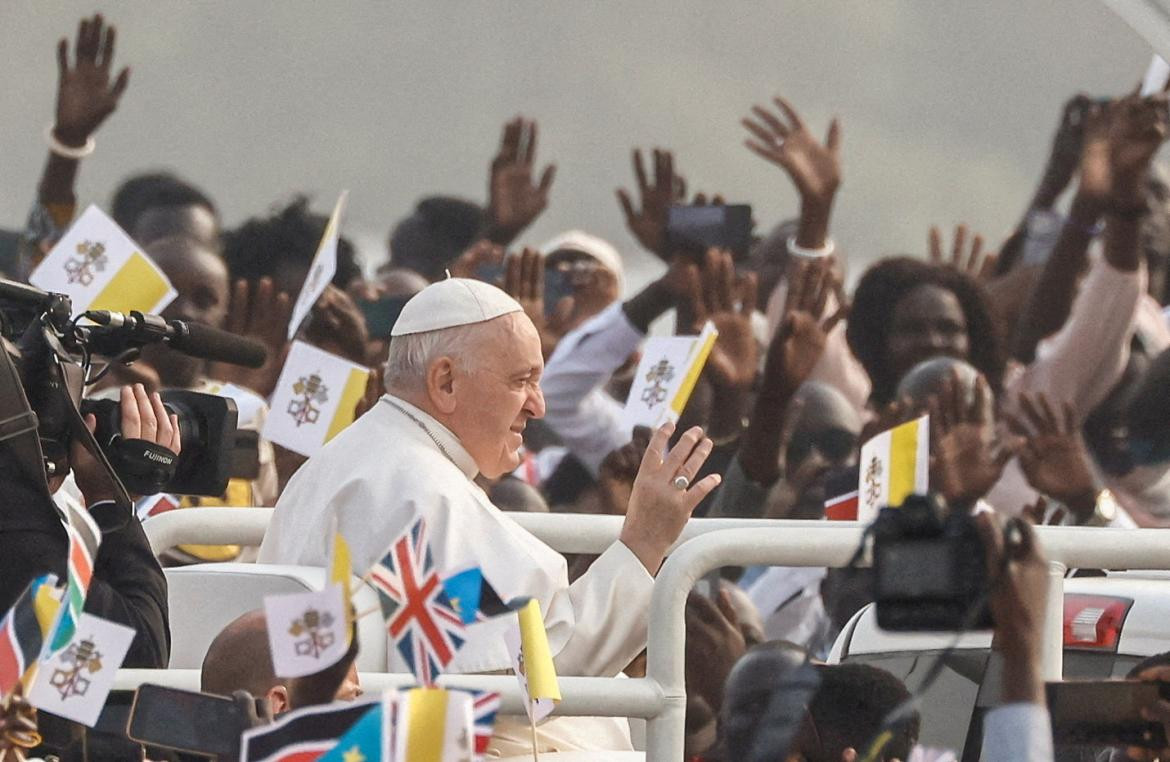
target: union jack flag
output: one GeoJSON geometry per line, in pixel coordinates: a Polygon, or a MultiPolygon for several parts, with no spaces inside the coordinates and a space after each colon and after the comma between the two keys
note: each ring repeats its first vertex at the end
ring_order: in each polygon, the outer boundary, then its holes
{"type": "Polygon", "coordinates": [[[424,521],[421,517],[396,540],[382,560],[375,564],[369,574],[370,581],[377,591],[389,634],[401,655],[422,685],[432,687],[436,678],[451,661],[464,641],[464,623],[447,597],[441,578],[434,565],[424,521]]]}
{"type": "Polygon", "coordinates": [[[468,691],[473,697],[474,751],[477,762],[484,759],[493,731],[495,718],[500,705],[500,693],[485,691],[468,691]]]}

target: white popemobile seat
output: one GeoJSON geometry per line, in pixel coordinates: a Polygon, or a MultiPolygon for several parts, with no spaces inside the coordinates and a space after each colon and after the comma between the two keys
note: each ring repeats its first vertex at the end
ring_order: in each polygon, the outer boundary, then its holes
{"type": "MultiPolygon", "coordinates": [[[[242,614],[262,607],[265,596],[323,589],[326,583],[325,570],[313,567],[243,563],[214,563],[166,569],[172,642],[170,669],[200,669],[208,647],[216,635],[229,623],[242,614]]],[[[358,636],[361,646],[357,659],[358,672],[387,672],[387,635],[379,615],[362,617],[358,623],[358,636]]],[[[358,614],[378,606],[377,594],[355,577],[352,582],[354,608],[358,614]]]]}

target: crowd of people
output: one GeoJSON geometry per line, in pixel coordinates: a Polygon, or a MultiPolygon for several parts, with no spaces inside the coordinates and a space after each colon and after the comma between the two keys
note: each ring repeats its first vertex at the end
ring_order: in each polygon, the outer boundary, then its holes
{"type": "MultiPolygon", "coordinates": [[[[1170,323],[1162,306],[1170,296],[1170,191],[1154,159],[1170,126],[1166,93],[1105,98],[1076,95],[1063,108],[1039,187],[1007,240],[998,245],[963,226],[923,231],[924,254],[877,257],[846,289],[845,256],[832,237],[834,202],[848,176],[846,124],[836,118],[822,131],[779,95],[743,115],[744,143],[801,201],[795,211],[758,199],[755,218],[781,220],[759,231],[746,252],[683,250],[667,232],[671,207],[723,205],[734,193],[688,195],[680,160],[668,150],[632,151],[633,186],[618,191],[615,205],[642,249],[661,260],[663,273],[640,290],[627,289],[621,251],[582,229],[540,243],[523,234],[556,198],[557,171],[537,153],[538,123],[520,116],[508,122],[488,167],[486,202],[428,194],[389,227],[385,251],[359,253],[341,230],[335,274],[297,338],[374,371],[351,426],[309,459],[261,438],[257,473],[216,497],[176,496],[185,506],[276,507],[261,548],[186,545],[154,558],[137,517],[120,515],[94,459],[75,446],[70,484],[51,487],[78,496],[104,532],[88,606],[137,631],[125,667],[166,668],[170,641],[164,565],[234,560],[324,566],[334,519],[354,546],[354,571],[359,577],[418,515],[425,515],[439,565],[475,558],[497,590],[539,599],[559,674],[644,675],[645,618],[655,574],[690,517],[823,520],[826,502],[857,485],[859,446],[880,432],[930,414],[929,488],[953,511],[980,515],[998,646],[1005,660],[1002,707],[984,720],[987,759],[1054,759],[1040,668],[1048,573],[1030,523],[1124,529],[1170,526],[1170,423],[1162,390],[1170,377],[1170,323]],[[677,424],[629,430],[622,409],[652,323],[673,311],[675,334],[692,337],[711,322],[719,335],[677,424]],[[624,516],[621,535],[604,554],[563,557],[518,528],[502,510],[624,516]],[[1016,528],[1017,541],[1004,546],[1004,525],[1016,528]]],[[[846,622],[873,598],[866,570],[724,568],[714,589],[690,594],[686,608],[687,754],[691,760],[787,760],[910,759],[920,726],[899,678],[870,665],[821,663],[846,622]],[[790,734],[766,735],[779,685],[800,695],[801,680],[813,680],[790,734]],[[760,738],[786,739],[761,754],[760,738]],[[882,749],[863,756],[887,730],[882,749]]],[[[329,219],[300,194],[227,230],[212,196],[171,171],[126,167],[127,179],[110,194],[108,212],[165,274],[179,294],[163,315],[219,328],[264,344],[269,357],[259,369],[211,363],[155,346],[107,374],[87,395],[121,397],[124,433],[177,451],[178,429],[156,394],[163,389],[246,389],[239,426],[260,432],[289,347],[287,325],[329,219]]],[[[115,28],[95,15],[59,46],[56,108],[45,166],[25,230],[0,236],[0,271],[23,282],[76,218],[76,178],[84,161],[101,160],[94,137],[133,89],[128,71],[115,64],[115,28]]],[[[275,679],[259,611],[235,620],[212,644],[203,668],[203,690],[266,697],[274,711],[360,694],[352,657],[322,685],[275,679]]],[[[36,520],[11,504],[0,511],[1,612],[64,545],[49,516],[36,520]]],[[[545,725],[541,752],[632,748],[627,723],[609,718],[561,719],[545,725]]],[[[457,657],[453,670],[479,674],[512,666],[489,622],[457,657]]],[[[500,720],[495,753],[521,755],[531,749],[528,727],[500,720]]],[[[1170,751],[1101,749],[1104,759],[1154,759],[1170,751]]],[[[1165,674],[1165,659],[1135,673],[1148,680],[1165,674]]],[[[1151,720],[1170,720],[1170,703],[1147,707],[1151,720]]]]}

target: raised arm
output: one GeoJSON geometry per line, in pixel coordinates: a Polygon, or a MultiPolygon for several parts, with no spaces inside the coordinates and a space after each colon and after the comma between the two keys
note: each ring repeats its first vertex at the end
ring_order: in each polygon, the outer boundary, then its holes
{"type": "MultiPolygon", "coordinates": [[[[79,24],[71,67],[68,39],[62,37],[57,46],[58,78],[55,118],[46,136],[50,148],[38,189],[37,201],[39,209],[50,218],[33,226],[58,230],[67,226],[73,215],[76,203],[75,186],[80,160],[94,151],[93,135],[116,108],[129,80],[129,68],[123,68],[116,76],[112,76],[116,36],[115,26],[105,24],[101,15],[97,14],[91,19],[82,19],[79,24]]],[[[49,231],[42,231],[32,243],[41,246],[52,243],[49,231]]]]}
{"type": "Polygon", "coordinates": [[[1099,221],[1105,216],[1104,264],[1118,273],[1132,273],[1140,269],[1137,229],[1147,208],[1141,190],[1152,157],[1166,137],[1165,94],[1148,98],[1130,96],[1105,105],[1088,103],[1084,114],[1079,186],[1055,247],[1046,263],[1019,324],[1014,353],[1018,360],[1030,362],[1040,341],[1060,330],[1069,319],[1078,290],[1078,283],[1088,264],[1087,251],[1093,238],[1099,231],[1099,221]]]}
{"type": "Polygon", "coordinates": [[[762,379],[749,424],[741,440],[738,455],[724,489],[717,496],[711,515],[758,515],[762,514],[765,489],[748,490],[755,499],[742,489],[737,489],[731,478],[738,467],[747,481],[759,488],[771,487],[782,475],[781,457],[785,441],[784,430],[791,403],[801,384],[808,379],[823,352],[828,335],[845,314],[844,308],[825,318],[826,305],[833,288],[831,271],[826,262],[814,261],[802,266],[791,285],[786,314],[767,351],[762,379]]]}
{"type": "Polygon", "coordinates": [[[782,97],[776,96],[773,101],[783,118],[761,106],[753,106],[753,117],[746,117],[740,121],[753,136],[744,141],[749,149],[786,172],[798,191],[801,203],[799,227],[793,243],[799,249],[818,251],[830,248],[828,234],[832,205],[841,181],[840,151],[841,135],[840,124],[836,118],[831,121],[823,144],[816,139],[793,107],[782,97]]]}
{"type": "Polygon", "coordinates": [[[539,181],[534,178],[538,129],[535,121],[517,117],[504,126],[499,149],[490,166],[489,183],[488,224],[485,237],[502,246],[506,246],[516,239],[547,207],[549,195],[555,176],[556,167],[552,164],[546,166],[540,174],[539,181]]]}

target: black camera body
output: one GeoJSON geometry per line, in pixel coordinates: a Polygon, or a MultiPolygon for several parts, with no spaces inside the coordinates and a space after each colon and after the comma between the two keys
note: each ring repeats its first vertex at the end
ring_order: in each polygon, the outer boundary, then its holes
{"type": "Polygon", "coordinates": [[[878,627],[892,631],[951,631],[991,628],[992,622],[985,596],[988,584],[984,545],[972,515],[966,512],[949,510],[942,498],[935,495],[910,495],[899,508],[883,507],[873,526],[874,597],[878,627]]]}
{"type": "Polygon", "coordinates": [[[176,415],[179,423],[181,450],[173,465],[173,474],[153,473],[142,473],[142,482],[136,482],[136,470],[132,464],[119,462],[118,454],[120,450],[114,447],[120,436],[121,412],[119,403],[113,400],[82,399],[80,407],[82,415],[93,414],[98,422],[94,437],[110,459],[115,470],[131,492],[149,495],[149,486],[161,482],[165,491],[180,494],[218,496],[226,490],[229,479],[234,476],[232,456],[237,444],[238,408],[231,398],[182,390],[164,390],[159,393],[168,412],[176,415]]]}
{"type": "MultiPolygon", "coordinates": [[[[25,485],[47,498],[46,478],[67,473],[70,446],[76,437],[102,448],[99,459],[119,484],[140,495],[163,491],[184,494],[217,496],[223,494],[231,477],[246,475],[236,466],[256,460],[240,450],[255,449],[255,441],[237,431],[238,413],[234,401],[214,395],[183,391],[162,392],[165,406],[179,418],[181,451],[176,459],[157,447],[149,453],[114,446],[120,439],[120,409],[117,401],[82,400],[82,393],[92,354],[117,355],[111,362],[136,360],[141,344],[159,339],[153,335],[124,337],[80,324],[72,317],[70,299],[65,295],[42,292],[28,285],[0,280],[0,385],[0,409],[10,418],[19,410],[36,426],[0,437],[0,444],[9,447],[0,457],[19,457],[20,464],[8,470],[25,485]],[[81,417],[90,412],[97,416],[98,428],[91,440],[81,417]]],[[[166,328],[166,323],[156,316],[138,316],[150,319],[166,328]]],[[[118,502],[130,502],[125,489],[118,502]]]]}

